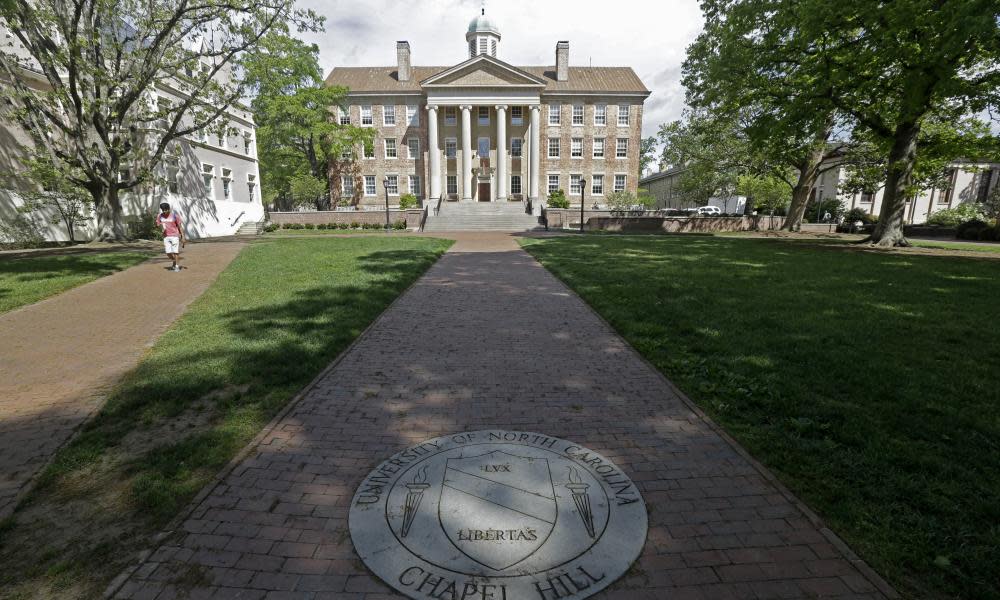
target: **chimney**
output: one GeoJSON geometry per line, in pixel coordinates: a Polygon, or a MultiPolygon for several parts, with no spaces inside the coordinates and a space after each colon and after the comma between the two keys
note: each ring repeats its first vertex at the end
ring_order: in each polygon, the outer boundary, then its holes
{"type": "Polygon", "coordinates": [[[569,41],[557,41],[556,56],[556,77],[557,81],[567,81],[568,77],[569,67],[568,63],[569,59],[569,41]]]}
{"type": "Polygon", "coordinates": [[[412,73],[410,53],[410,46],[408,41],[397,41],[397,48],[398,76],[398,81],[410,81],[412,73]]]}

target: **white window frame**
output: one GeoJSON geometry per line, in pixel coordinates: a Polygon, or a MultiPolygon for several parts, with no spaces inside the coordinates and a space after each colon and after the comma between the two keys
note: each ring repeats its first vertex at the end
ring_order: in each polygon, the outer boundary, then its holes
{"type": "Polygon", "coordinates": [[[516,125],[518,126],[523,125],[524,121],[523,114],[523,106],[513,106],[510,113],[511,125],[516,125]]]}
{"type": "Polygon", "coordinates": [[[523,193],[522,188],[522,178],[520,174],[512,174],[510,177],[510,192],[513,194],[517,194],[519,195],[523,193]]]}
{"type": "Polygon", "coordinates": [[[513,137],[511,139],[511,143],[510,154],[511,158],[523,158],[523,138],[513,137]]]}
{"type": "Polygon", "coordinates": [[[582,188],[582,173],[570,173],[569,178],[568,195],[571,197],[580,195],[582,188]]]}
{"type": "Polygon", "coordinates": [[[407,144],[408,158],[412,160],[418,160],[420,157],[420,140],[417,136],[412,136],[407,139],[407,144]]]}
{"type": "Polygon", "coordinates": [[[362,127],[369,127],[373,126],[373,110],[372,105],[368,104],[369,105],[360,105],[360,121],[362,127]]]}
{"type": "Polygon", "coordinates": [[[445,106],[444,109],[444,120],[445,126],[457,126],[457,112],[456,107],[452,106],[445,106]]]}
{"type": "Polygon", "coordinates": [[[445,156],[446,160],[452,160],[457,158],[457,138],[445,138],[445,156]],[[450,147],[451,151],[449,154],[449,148],[450,147]]]}
{"type": "Polygon", "coordinates": [[[165,163],[167,186],[167,192],[171,194],[179,194],[180,157],[176,156],[167,156],[165,159],[165,163]]]}
{"type": "Polygon", "coordinates": [[[396,138],[385,138],[383,146],[384,146],[384,155],[385,159],[389,160],[393,160],[398,158],[398,148],[396,144],[396,138]],[[390,148],[391,150],[391,156],[390,153],[390,148]]]}
{"type": "Polygon", "coordinates": [[[585,117],[584,109],[584,105],[580,104],[573,105],[572,125],[577,126],[583,126],[585,117]]]}
{"type": "Polygon", "coordinates": [[[254,147],[252,135],[249,131],[244,131],[243,134],[244,147],[244,151],[246,156],[252,156],[252,150],[254,147]]]}
{"type": "Polygon", "coordinates": [[[547,158],[560,158],[561,152],[561,145],[559,137],[549,137],[547,145],[547,158]],[[556,152],[553,155],[553,149],[556,152]]]}
{"type": "Polygon", "coordinates": [[[616,192],[621,192],[627,190],[627,174],[619,173],[614,174],[613,191],[616,192]],[[619,187],[619,178],[622,184],[619,187]]]}
{"type": "Polygon", "coordinates": [[[375,143],[373,139],[370,146],[363,142],[362,143],[362,155],[363,159],[375,159],[375,143]],[[368,151],[369,147],[372,150],[370,156],[367,151],[368,151]]]}
{"type": "Polygon", "coordinates": [[[386,174],[385,177],[386,181],[385,182],[386,193],[390,196],[400,196],[399,187],[399,174],[386,174]]]}
{"type": "Polygon", "coordinates": [[[628,157],[629,138],[616,138],[616,148],[615,157],[620,159],[628,157]]]}
{"type": "Polygon", "coordinates": [[[383,126],[395,126],[396,122],[395,105],[382,105],[383,119],[383,126]]]}
{"type": "Polygon", "coordinates": [[[223,199],[232,201],[232,171],[230,168],[222,167],[221,172],[222,176],[221,178],[223,189],[223,199]]]}
{"type": "Polygon", "coordinates": [[[593,140],[593,147],[592,157],[595,159],[601,159],[605,158],[606,154],[606,139],[602,137],[594,137],[593,140]],[[597,151],[600,150],[600,153],[597,151]]]}
{"type": "Polygon", "coordinates": [[[446,175],[446,193],[450,195],[457,195],[458,193],[457,175],[446,175]]]}
{"type": "Polygon", "coordinates": [[[421,185],[421,176],[417,174],[412,174],[408,176],[408,187],[409,193],[419,197],[423,196],[421,185]]]}
{"type": "Polygon", "coordinates": [[[364,196],[369,197],[373,197],[377,195],[377,185],[376,176],[372,175],[364,175],[364,188],[363,192],[364,196]],[[371,193],[369,193],[369,189],[371,189],[371,193]],[[369,183],[371,184],[369,188],[369,183]]]}
{"type": "Polygon", "coordinates": [[[603,104],[596,104],[594,112],[594,126],[606,126],[607,122],[607,105],[603,104]]]}
{"type": "Polygon", "coordinates": [[[591,190],[591,196],[604,196],[604,181],[605,177],[604,174],[591,174],[590,180],[591,190]],[[598,182],[600,182],[600,191],[597,191],[598,182]]]}
{"type": "Polygon", "coordinates": [[[550,194],[559,190],[560,188],[560,176],[557,174],[547,174],[547,193],[550,194]],[[555,178],[555,186],[553,189],[553,178],[555,178]]]}
{"type": "Polygon", "coordinates": [[[489,107],[485,106],[478,106],[477,109],[477,121],[478,125],[482,126],[486,126],[490,125],[490,111],[489,107]]]}
{"type": "Polygon", "coordinates": [[[563,105],[557,103],[548,105],[548,125],[552,126],[556,126],[561,125],[561,106],[563,105]]]}
{"type": "Polygon", "coordinates": [[[570,158],[583,159],[583,137],[575,137],[571,139],[571,151],[570,158]]]}
{"type": "Polygon", "coordinates": [[[350,125],[350,108],[338,107],[339,118],[338,119],[338,123],[343,126],[350,125]]]}
{"type": "Polygon", "coordinates": [[[623,126],[626,127],[630,125],[630,105],[617,105],[617,125],[621,127],[623,126]]]}
{"type": "Polygon", "coordinates": [[[215,172],[215,166],[207,163],[202,163],[201,168],[202,184],[203,192],[209,200],[215,198],[214,184],[215,172]]]}
{"type": "Polygon", "coordinates": [[[406,117],[408,126],[420,126],[420,111],[418,106],[414,105],[406,105],[406,117]]]}
{"type": "Polygon", "coordinates": [[[341,196],[353,197],[354,193],[354,180],[353,176],[347,175],[341,175],[341,196]]]}
{"type": "Polygon", "coordinates": [[[247,178],[249,201],[252,202],[255,197],[255,191],[257,184],[257,178],[256,174],[248,173],[247,178]]]}

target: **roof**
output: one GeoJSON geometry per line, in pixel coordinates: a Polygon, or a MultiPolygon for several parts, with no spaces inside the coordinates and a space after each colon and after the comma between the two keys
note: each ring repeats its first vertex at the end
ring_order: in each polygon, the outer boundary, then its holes
{"type": "Polygon", "coordinates": [[[686,170],[686,167],[676,167],[649,175],[640,179],[638,183],[641,184],[648,183],[678,174],[686,170]]]}
{"type": "MultiPolygon", "coordinates": [[[[542,93],[577,92],[622,93],[650,93],[631,67],[570,67],[568,81],[556,81],[555,66],[517,66],[517,68],[544,80],[546,87],[542,93]]],[[[422,90],[420,82],[440,72],[448,70],[453,66],[412,66],[411,80],[403,82],[399,81],[397,66],[384,67],[335,67],[326,78],[326,84],[348,87],[352,93],[418,92],[422,90]]]]}
{"type": "Polygon", "coordinates": [[[481,32],[490,32],[499,35],[500,33],[498,26],[489,18],[483,14],[477,16],[471,20],[468,29],[468,33],[481,32]]]}

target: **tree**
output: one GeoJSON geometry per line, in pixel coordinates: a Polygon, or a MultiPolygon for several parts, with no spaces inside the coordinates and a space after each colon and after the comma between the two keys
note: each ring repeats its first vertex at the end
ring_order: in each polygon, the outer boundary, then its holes
{"type": "Polygon", "coordinates": [[[786,181],[781,178],[773,176],[754,176],[744,175],[739,178],[737,192],[747,198],[747,204],[752,206],[756,210],[764,212],[772,216],[786,211],[791,200],[792,192],[786,181]]]}
{"type": "Polygon", "coordinates": [[[639,178],[641,179],[647,168],[650,164],[656,160],[656,153],[657,137],[653,136],[640,139],[640,153],[639,178]]]}
{"type": "Polygon", "coordinates": [[[26,160],[28,169],[26,177],[38,187],[18,193],[24,204],[19,210],[26,213],[41,213],[46,214],[50,223],[54,225],[61,225],[65,228],[70,241],[75,241],[75,228],[90,224],[92,199],[89,193],[74,183],[68,175],[59,171],[52,162],[41,156],[26,160]]]}
{"type": "Polygon", "coordinates": [[[323,205],[323,201],[326,194],[326,183],[323,179],[319,179],[309,174],[299,174],[290,179],[290,194],[292,202],[295,207],[311,205],[320,210],[323,205]]]}
{"type": "Polygon", "coordinates": [[[91,195],[97,212],[99,236],[104,239],[124,239],[121,196],[153,178],[164,153],[172,150],[178,139],[211,127],[225,128],[225,113],[247,93],[239,75],[241,59],[270,31],[294,26],[313,30],[318,20],[312,12],[293,9],[293,0],[161,0],[153,3],[134,0],[42,0],[0,5],[0,16],[30,54],[45,84],[40,87],[30,83],[16,54],[0,49],[0,74],[8,83],[0,88],[0,106],[6,106],[2,116],[27,131],[35,151],[43,155],[91,195]],[[177,90],[177,98],[157,100],[155,91],[166,88],[177,90]]]}
{"type": "MultiPolygon", "coordinates": [[[[293,196],[292,182],[307,175],[323,181],[331,179],[331,169],[348,173],[359,145],[373,142],[374,129],[340,124],[333,113],[345,108],[347,88],[324,85],[318,59],[318,47],[293,38],[278,31],[266,36],[245,61],[247,86],[254,97],[251,104],[258,130],[258,144],[262,178],[275,192],[275,202],[284,209],[293,196]]],[[[324,193],[317,209],[329,209],[329,195],[324,193]]],[[[334,190],[339,198],[339,187],[334,190]]]]}

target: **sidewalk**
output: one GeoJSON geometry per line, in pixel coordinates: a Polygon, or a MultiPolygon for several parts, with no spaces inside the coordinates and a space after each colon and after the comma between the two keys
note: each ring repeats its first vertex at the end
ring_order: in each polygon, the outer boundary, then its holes
{"type": "Polygon", "coordinates": [[[169,261],[163,256],[0,316],[0,370],[4,375],[0,380],[0,520],[11,512],[30,481],[87,417],[100,407],[107,389],[138,362],[145,350],[207,288],[243,247],[242,243],[188,244],[182,264],[188,267],[178,274],[166,271],[169,261]]]}
{"type": "Polygon", "coordinates": [[[494,428],[536,432],[571,440],[602,453],[626,471],[641,488],[648,511],[649,529],[643,553],[626,575],[594,598],[646,599],[667,598],[883,598],[893,592],[826,529],[689,404],[576,296],[516,245],[510,235],[457,235],[458,243],[405,294],[249,450],[196,505],[184,521],[118,589],[117,598],[211,597],[381,600],[400,597],[365,568],[354,551],[348,531],[348,510],[354,491],[368,471],[397,450],[448,433],[494,428]]]}

